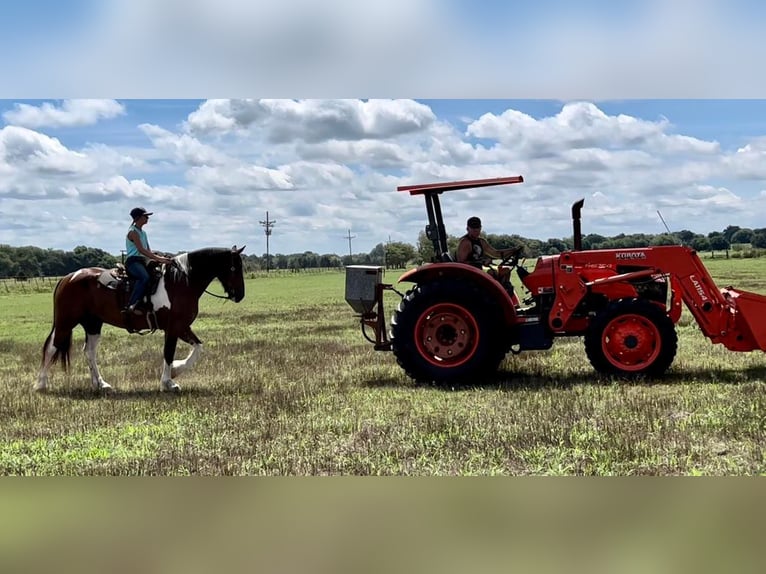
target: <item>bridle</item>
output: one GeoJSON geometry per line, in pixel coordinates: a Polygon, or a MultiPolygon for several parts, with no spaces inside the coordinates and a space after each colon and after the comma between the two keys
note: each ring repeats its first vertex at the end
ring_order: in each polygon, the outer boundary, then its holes
{"type": "MultiPolygon", "coordinates": [[[[234,297],[228,292],[228,288],[224,284],[224,287],[228,294],[224,296],[213,293],[205,289],[204,292],[214,297],[227,300],[230,300],[234,297]]],[[[231,261],[230,272],[233,273],[236,269],[234,262],[234,258],[235,252],[233,249],[231,252],[231,261]]]]}

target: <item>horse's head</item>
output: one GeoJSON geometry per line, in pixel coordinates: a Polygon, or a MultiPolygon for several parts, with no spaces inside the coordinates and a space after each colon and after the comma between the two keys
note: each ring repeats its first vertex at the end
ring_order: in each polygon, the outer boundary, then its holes
{"type": "Polygon", "coordinates": [[[246,246],[238,249],[235,244],[228,253],[224,252],[222,263],[219,267],[219,271],[216,276],[223,286],[228,298],[236,302],[240,302],[245,297],[245,289],[241,254],[246,246]]]}

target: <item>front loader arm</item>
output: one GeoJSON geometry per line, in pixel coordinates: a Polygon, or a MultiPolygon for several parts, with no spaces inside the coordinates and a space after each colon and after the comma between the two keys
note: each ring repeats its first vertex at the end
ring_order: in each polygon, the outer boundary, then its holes
{"type": "Polygon", "coordinates": [[[562,253],[554,273],[556,297],[549,319],[550,327],[556,331],[565,330],[574,311],[585,296],[596,288],[608,294],[608,284],[624,284],[637,278],[663,275],[669,278],[672,295],[668,314],[675,321],[679,320],[681,300],[695,319],[704,335],[714,343],[721,343],[731,350],[743,351],[759,349],[766,350],[766,296],[730,288],[719,289],[694,249],[683,246],[660,246],[634,249],[578,251],[562,253]],[[611,275],[589,281],[583,278],[587,269],[614,271],[611,275]]]}

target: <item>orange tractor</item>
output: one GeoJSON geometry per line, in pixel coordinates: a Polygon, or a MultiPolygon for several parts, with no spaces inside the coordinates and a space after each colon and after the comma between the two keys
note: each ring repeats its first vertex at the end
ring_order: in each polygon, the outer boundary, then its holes
{"type": "Polygon", "coordinates": [[[519,253],[499,263],[515,269],[527,295],[521,302],[488,273],[454,260],[449,253],[439,198],[446,191],[523,182],[522,176],[513,177],[406,186],[397,189],[425,197],[428,220],[426,235],[432,241],[436,255],[433,261],[404,273],[398,281],[415,284],[403,296],[392,318],[390,336],[383,315],[383,292],[397,290],[382,281],[382,267],[348,266],[346,272],[346,301],[358,312],[364,336],[379,350],[392,350],[399,364],[413,379],[447,384],[473,381],[496,370],[507,353],[550,349],[556,337],[583,336],[586,355],[597,372],[625,376],[660,376],[672,365],[677,349],[676,327],[684,302],[707,338],[734,351],[766,350],[766,296],[716,285],[695,250],[681,245],[623,249],[583,250],[580,223],[581,199],[572,206],[574,250],[538,258],[532,272],[519,264],[519,253]]]}

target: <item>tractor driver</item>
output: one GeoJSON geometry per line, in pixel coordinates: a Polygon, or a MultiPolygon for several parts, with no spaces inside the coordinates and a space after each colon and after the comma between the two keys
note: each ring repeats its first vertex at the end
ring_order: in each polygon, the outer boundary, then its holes
{"type": "MultiPolygon", "coordinates": [[[[472,216],[467,221],[467,233],[459,241],[456,254],[457,261],[468,264],[481,269],[494,258],[504,259],[521,251],[523,247],[516,247],[505,249],[497,249],[490,245],[486,239],[480,237],[482,227],[480,217],[472,216]]],[[[505,286],[511,287],[510,278],[511,267],[500,266],[497,270],[490,268],[489,273],[505,286]]]]}

